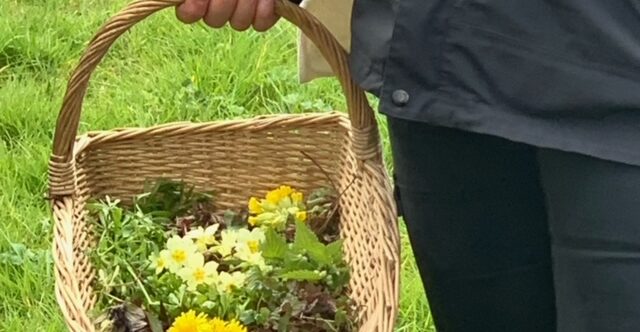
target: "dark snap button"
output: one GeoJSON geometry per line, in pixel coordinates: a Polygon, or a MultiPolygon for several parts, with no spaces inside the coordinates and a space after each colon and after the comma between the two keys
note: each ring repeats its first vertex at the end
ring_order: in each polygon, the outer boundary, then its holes
{"type": "Polygon", "coordinates": [[[404,90],[400,89],[399,90],[395,90],[392,94],[392,99],[393,103],[397,106],[404,106],[408,104],[410,97],[408,93],[404,90]]]}

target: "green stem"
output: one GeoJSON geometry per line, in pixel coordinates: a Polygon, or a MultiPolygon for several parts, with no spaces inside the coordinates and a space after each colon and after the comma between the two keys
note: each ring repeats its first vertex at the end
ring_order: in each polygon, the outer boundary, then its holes
{"type": "Polygon", "coordinates": [[[134,278],[138,284],[142,291],[149,305],[153,305],[157,304],[156,302],[152,301],[149,295],[141,281],[135,273],[129,264],[126,265],[128,271],[134,278]]]}

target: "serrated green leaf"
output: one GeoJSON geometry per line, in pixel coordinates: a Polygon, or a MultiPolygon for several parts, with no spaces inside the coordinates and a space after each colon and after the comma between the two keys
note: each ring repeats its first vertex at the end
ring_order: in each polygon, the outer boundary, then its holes
{"type": "Polygon", "coordinates": [[[323,277],[318,272],[311,270],[295,270],[297,271],[292,271],[285,273],[282,274],[281,277],[288,280],[303,281],[318,281],[322,279],[323,277]]]}
{"type": "Polygon", "coordinates": [[[312,260],[321,265],[330,265],[332,262],[332,258],[329,254],[325,245],[321,243],[315,233],[303,222],[297,221],[296,224],[296,232],[294,242],[294,247],[297,252],[308,254],[312,260]]]}
{"type": "Polygon", "coordinates": [[[296,221],[296,226],[294,242],[294,249],[303,251],[310,245],[317,244],[315,243],[321,244],[315,234],[304,222],[296,221]]]}
{"type": "Polygon", "coordinates": [[[265,233],[265,240],[262,244],[261,248],[263,257],[267,259],[283,259],[288,250],[288,246],[285,239],[274,230],[270,228],[268,228],[265,233]]]}
{"type": "Polygon", "coordinates": [[[310,258],[317,263],[322,266],[332,265],[332,258],[329,254],[326,248],[323,244],[319,243],[311,245],[307,248],[307,252],[310,258]]]}
{"type": "Polygon", "coordinates": [[[285,254],[283,268],[284,272],[299,270],[314,270],[317,266],[311,263],[305,255],[297,254],[291,251],[290,251],[285,254]]]}
{"type": "Polygon", "coordinates": [[[342,252],[343,244],[344,240],[338,240],[336,241],[331,243],[326,246],[327,251],[333,262],[335,264],[342,262],[343,258],[343,250],[342,252]]]}

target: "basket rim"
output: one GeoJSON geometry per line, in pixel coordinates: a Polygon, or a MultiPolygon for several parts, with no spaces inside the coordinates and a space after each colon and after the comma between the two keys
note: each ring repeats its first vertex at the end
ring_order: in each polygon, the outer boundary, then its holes
{"type": "Polygon", "coordinates": [[[298,128],[311,127],[319,125],[333,124],[344,130],[346,134],[351,134],[352,128],[348,115],[339,111],[313,112],[293,114],[270,114],[232,119],[223,119],[207,121],[175,121],[157,125],[147,126],[117,127],[109,129],[91,130],[76,136],[73,153],[74,158],[90,145],[111,143],[129,139],[161,134],[166,137],[213,132],[232,132],[242,130],[253,132],[267,131],[274,128],[293,127],[298,128]]]}

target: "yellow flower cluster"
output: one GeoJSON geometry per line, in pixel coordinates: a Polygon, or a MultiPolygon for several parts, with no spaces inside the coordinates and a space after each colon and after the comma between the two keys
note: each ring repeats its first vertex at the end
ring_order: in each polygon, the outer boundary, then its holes
{"type": "Polygon", "coordinates": [[[307,213],[305,208],[303,194],[295,190],[288,186],[280,186],[280,187],[267,193],[264,199],[259,199],[255,197],[251,197],[248,204],[248,208],[251,215],[247,221],[253,226],[267,226],[282,230],[290,220],[303,222],[307,220],[307,213]]]}
{"type": "Polygon", "coordinates": [[[246,266],[257,266],[264,271],[268,268],[263,257],[260,249],[262,244],[265,240],[265,235],[263,230],[259,228],[255,228],[250,231],[245,228],[238,229],[227,229],[221,232],[221,240],[219,244],[211,249],[224,258],[235,258],[241,260],[246,266]]]}
{"type": "Polygon", "coordinates": [[[175,320],[167,332],[247,332],[247,328],[237,321],[235,320],[225,321],[218,318],[210,319],[203,313],[197,314],[192,310],[184,313],[175,320]]]}
{"type": "Polygon", "coordinates": [[[200,285],[216,286],[219,292],[230,292],[243,286],[247,277],[245,273],[239,271],[231,272],[218,272],[219,263],[211,261],[205,263],[204,253],[209,252],[217,253],[224,259],[237,259],[243,262],[239,267],[248,266],[257,266],[265,272],[269,267],[265,262],[260,250],[261,244],[265,239],[264,231],[258,227],[250,231],[246,229],[226,229],[221,232],[220,241],[215,237],[219,226],[216,224],[205,229],[199,228],[192,230],[183,237],[174,236],[167,241],[166,249],[162,250],[159,254],[150,256],[151,264],[158,275],[166,270],[179,276],[187,285],[189,290],[193,291],[200,285]]]}
{"type": "Polygon", "coordinates": [[[206,262],[203,253],[199,251],[197,242],[186,236],[182,238],[178,236],[174,236],[167,241],[166,249],[161,251],[158,255],[152,255],[150,258],[152,266],[158,274],[166,270],[178,275],[186,282],[190,290],[194,290],[198,285],[203,284],[212,285],[218,280],[218,263],[214,262],[206,262]]]}

